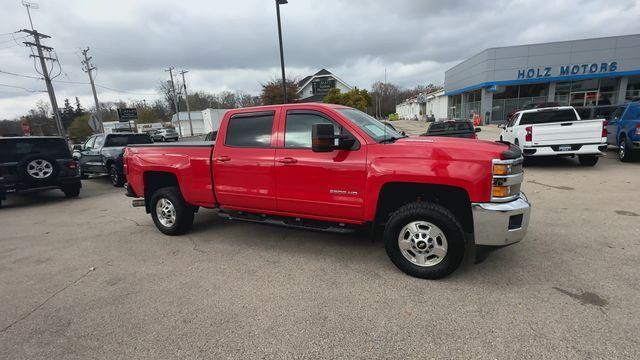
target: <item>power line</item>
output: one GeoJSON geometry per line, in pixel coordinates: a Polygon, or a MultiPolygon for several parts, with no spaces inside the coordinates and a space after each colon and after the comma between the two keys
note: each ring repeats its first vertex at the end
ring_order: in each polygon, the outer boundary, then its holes
{"type": "Polygon", "coordinates": [[[9,75],[21,77],[34,79],[39,80],[43,80],[43,78],[41,77],[32,76],[28,75],[19,74],[11,72],[0,70],[0,73],[9,75]]]}
{"type": "Polygon", "coordinates": [[[42,92],[48,92],[45,90],[34,90],[19,86],[12,85],[0,83],[0,86],[3,86],[12,88],[21,89],[27,92],[33,93],[42,92]]]}

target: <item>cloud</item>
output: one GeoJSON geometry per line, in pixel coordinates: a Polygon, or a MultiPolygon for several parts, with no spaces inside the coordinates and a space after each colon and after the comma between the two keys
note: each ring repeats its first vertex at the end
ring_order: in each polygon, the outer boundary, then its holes
{"type": "MultiPolygon", "coordinates": [[[[347,82],[361,88],[369,88],[374,81],[383,80],[386,67],[388,80],[403,86],[432,83],[442,83],[446,69],[486,48],[529,43],[626,34],[637,32],[638,1],[626,0],[604,4],[596,0],[555,2],[552,6],[535,1],[512,0],[483,1],[343,0],[310,1],[290,0],[281,10],[287,75],[303,77],[325,67],[347,82]]],[[[87,82],[87,76],[80,68],[80,49],[88,46],[98,71],[97,83],[122,92],[98,88],[100,101],[137,98],[153,99],[158,83],[169,78],[164,70],[170,65],[189,70],[188,79],[192,91],[242,90],[258,94],[260,83],[279,75],[279,56],[274,2],[262,0],[227,1],[123,0],[53,0],[40,2],[40,8],[31,12],[36,29],[53,36],[44,43],[55,48],[62,66],[58,81],[87,82]]],[[[37,77],[28,48],[16,45],[7,33],[29,26],[25,10],[18,0],[5,1],[0,20],[0,70],[37,77]]],[[[39,99],[46,98],[46,94],[30,93],[0,85],[0,118],[11,118],[24,113],[39,99]]],[[[88,84],[54,83],[58,100],[78,96],[86,107],[93,102],[88,84]]],[[[38,90],[45,89],[42,81],[0,73],[0,83],[38,90]]]]}

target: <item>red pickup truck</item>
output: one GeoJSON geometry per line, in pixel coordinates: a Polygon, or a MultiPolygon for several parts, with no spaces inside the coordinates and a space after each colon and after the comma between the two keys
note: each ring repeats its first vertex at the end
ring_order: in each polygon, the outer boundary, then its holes
{"type": "Polygon", "coordinates": [[[320,230],[346,232],[362,227],[381,232],[387,253],[394,264],[409,275],[432,280],[446,276],[456,269],[469,249],[475,245],[504,246],[520,241],[525,235],[529,220],[530,205],[520,188],[523,176],[521,151],[504,143],[441,137],[409,137],[399,134],[363,112],[344,106],[325,104],[288,104],[229,110],[222,120],[216,142],[194,142],[128,146],[125,151],[124,163],[128,196],[145,198],[133,200],[134,205],[146,207],[158,229],[168,235],[182,234],[188,230],[199,207],[216,208],[226,218],[320,230]]]}

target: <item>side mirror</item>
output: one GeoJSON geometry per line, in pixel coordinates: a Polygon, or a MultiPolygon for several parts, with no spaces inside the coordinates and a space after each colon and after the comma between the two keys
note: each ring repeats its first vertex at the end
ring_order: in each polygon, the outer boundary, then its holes
{"type": "Polygon", "coordinates": [[[504,124],[500,124],[497,126],[501,129],[505,129],[506,127],[506,125],[504,124]]]}
{"type": "MultiPolygon", "coordinates": [[[[312,124],[312,152],[332,152],[335,148],[335,143],[334,126],[331,124],[319,124],[312,124]]],[[[344,142],[347,139],[341,140],[344,144],[344,142]]]]}
{"type": "Polygon", "coordinates": [[[482,129],[478,127],[476,127],[474,131],[475,131],[475,133],[481,132],[482,129]]]}
{"type": "Polygon", "coordinates": [[[75,160],[79,160],[82,156],[81,152],[76,150],[74,150],[72,156],[73,159],[75,160]]]}
{"type": "Polygon", "coordinates": [[[406,136],[406,135],[405,131],[400,131],[400,135],[406,136]]]}
{"type": "Polygon", "coordinates": [[[78,145],[73,145],[73,151],[82,151],[82,145],[76,144],[78,145]]]}

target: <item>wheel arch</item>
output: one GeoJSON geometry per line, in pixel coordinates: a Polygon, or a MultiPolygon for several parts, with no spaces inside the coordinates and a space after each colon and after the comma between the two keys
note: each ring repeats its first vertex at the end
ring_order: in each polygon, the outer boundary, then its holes
{"type": "Polygon", "coordinates": [[[174,186],[180,188],[177,176],[174,173],[162,171],[146,171],[143,175],[144,189],[145,209],[147,213],[150,213],[150,205],[151,197],[155,191],[161,188],[174,186]]]}
{"type": "Polygon", "coordinates": [[[390,182],[384,184],[381,189],[376,206],[375,219],[375,225],[384,225],[387,221],[390,214],[400,207],[408,203],[418,201],[426,201],[436,203],[446,208],[454,214],[460,222],[465,232],[473,233],[473,219],[471,209],[471,202],[468,192],[464,188],[447,185],[432,184],[405,182],[390,182]]]}

